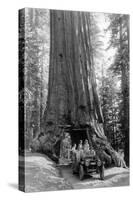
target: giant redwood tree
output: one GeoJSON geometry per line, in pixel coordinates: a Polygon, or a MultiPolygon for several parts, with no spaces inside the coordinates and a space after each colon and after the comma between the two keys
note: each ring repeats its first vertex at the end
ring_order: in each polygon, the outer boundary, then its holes
{"type": "Polygon", "coordinates": [[[115,155],[113,150],[108,143],[104,134],[103,127],[102,129],[103,118],[100,105],[96,88],[96,82],[93,64],[93,59],[90,32],[90,14],[85,12],[60,11],[54,10],[50,10],[50,55],[49,78],[49,82],[47,102],[46,108],[44,114],[43,123],[43,132],[38,138],[39,144],[40,144],[39,148],[43,149],[44,152],[53,152],[54,146],[57,140],[60,138],[62,129],[60,129],[60,125],[70,125],[73,127],[90,127],[92,131],[89,131],[89,140],[91,139],[92,143],[95,143],[92,139],[93,134],[95,134],[99,140],[104,143],[108,150],[109,154],[115,155]]]}

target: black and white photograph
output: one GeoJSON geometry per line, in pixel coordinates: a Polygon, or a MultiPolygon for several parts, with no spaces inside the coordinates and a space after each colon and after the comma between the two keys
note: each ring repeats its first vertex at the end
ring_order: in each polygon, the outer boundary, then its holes
{"type": "Polygon", "coordinates": [[[84,189],[111,187],[130,186],[130,158],[129,103],[129,99],[130,49],[130,15],[122,13],[93,12],[85,11],[77,11],[36,8],[24,8],[19,10],[18,14],[19,22],[19,110],[19,190],[26,192],[39,192],[65,190],[84,189]]]}

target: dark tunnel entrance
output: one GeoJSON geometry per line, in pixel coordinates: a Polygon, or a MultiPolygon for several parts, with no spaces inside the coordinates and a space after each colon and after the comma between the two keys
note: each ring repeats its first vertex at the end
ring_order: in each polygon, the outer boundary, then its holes
{"type": "Polygon", "coordinates": [[[84,144],[85,139],[87,139],[87,136],[86,129],[72,129],[68,131],[70,132],[69,133],[71,137],[72,145],[73,146],[75,144],[78,146],[80,140],[82,140],[84,144]]]}

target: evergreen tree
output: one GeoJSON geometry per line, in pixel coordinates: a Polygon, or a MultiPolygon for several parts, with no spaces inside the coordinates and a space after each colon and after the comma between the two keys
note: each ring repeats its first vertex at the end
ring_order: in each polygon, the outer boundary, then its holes
{"type": "Polygon", "coordinates": [[[120,79],[121,85],[121,91],[120,89],[121,97],[121,104],[119,107],[119,114],[121,125],[121,132],[123,136],[125,155],[125,159],[127,164],[129,165],[129,16],[127,15],[109,15],[110,20],[110,24],[109,29],[111,33],[110,46],[111,47],[113,47],[117,49],[117,53],[116,53],[114,62],[111,66],[110,68],[114,74],[116,76],[120,79]]]}

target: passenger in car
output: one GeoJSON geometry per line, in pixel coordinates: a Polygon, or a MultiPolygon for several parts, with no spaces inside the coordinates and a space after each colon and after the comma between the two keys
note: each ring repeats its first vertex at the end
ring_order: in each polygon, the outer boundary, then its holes
{"type": "Polygon", "coordinates": [[[90,150],[90,148],[87,138],[84,143],[83,149],[84,153],[84,154],[88,154],[90,150]]]}

